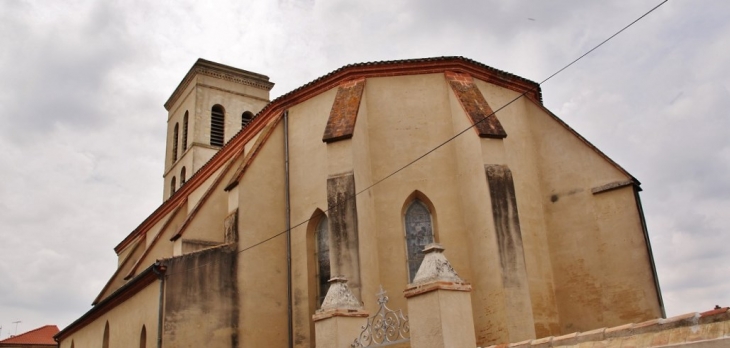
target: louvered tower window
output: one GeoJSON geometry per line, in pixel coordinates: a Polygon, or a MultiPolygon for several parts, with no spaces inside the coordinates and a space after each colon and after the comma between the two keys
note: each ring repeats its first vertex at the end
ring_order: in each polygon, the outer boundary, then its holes
{"type": "Polygon", "coordinates": [[[242,127],[244,127],[249,123],[250,123],[254,116],[250,111],[247,111],[242,114],[242,127]]]}
{"type": "Polygon", "coordinates": [[[178,141],[179,129],[179,125],[177,122],[174,127],[173,136],[172,160],[173,162],[177,161],[178,155],[178,141]]]}
{"type": "Polygon", "coordinates": [[[187,149],[188,126],[188,119],[189,115],[187,110],[185,111],[183,122],[183,129],[182,146],[182,150],[184,153],[187,149]]]}
{"type": "Polygon", "coordinates": [[[211,112],[211,121],[210,146],[215,146],[219,147],[224,145],[224,129],[225,121],[224,110],[221,105],[213,105],[211,112]]]}

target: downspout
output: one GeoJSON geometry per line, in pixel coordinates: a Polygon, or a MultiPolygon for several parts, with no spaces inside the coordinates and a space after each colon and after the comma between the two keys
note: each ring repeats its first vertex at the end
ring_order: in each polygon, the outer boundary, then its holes
{"type": "Polygon", "coordinates": [[[652,250],[647,227],[645,219],[644,213],[639,194],[640,188],[637,183],[634,183],[633,188],[636,202],[639,214],[648,254],[649,260],[657,294],[662,317],[662,318],[666,318],[665,308],[661,292],[657,273],[652,250]]]}
{"type": "Polygon", "coordinates": [[[153,272],[157,275],[160,282],[158,313],[157,341],[157,348],[162,348],[162,337],[163,315],[163,308],[165,277],[166,266],[162,265],[158,260],[153,267],[153,272]]]}
{"type": "Polygon", "coordinates": [[[290,194],[290,186],[289,157],[288,110],[285,110],[283,115],[285,162],[285,184],[286,206],[286,246],[287,268],[287,301],[288,307],[287,311],[288,319],[288,347],[293,348],[293,315],[292,284],[292,272],[291,249],[291,217],[290,194]]]}

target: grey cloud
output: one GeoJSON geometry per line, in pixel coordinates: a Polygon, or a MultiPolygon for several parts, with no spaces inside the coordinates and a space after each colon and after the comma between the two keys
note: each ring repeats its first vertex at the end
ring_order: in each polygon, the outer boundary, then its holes
{"type": "Polygon", "coordinates": [[[10,38],[3,49],[13,53],[3,57],[0,73],[4,76],[0,84],[5,102],[0,107],[0,116],[8,126],[3,128],[3,136],[18,141],[22,141],[33,135],[46,133],[60,124],[92,131],[105,124],[104,107],[99,101],[101,91],[105,90],[109,72],[132,53],[132,47],[124,39],[125,27],[108,3],[100,2],[85,17],[84,12],[72,17],[62,13],[45,13],[52,18],[49,23],[38,24],[40,14],[27,5],[3,12],[0,19],[4,23],[1,36],[10,38]],[[22,130],[35,129],[31,134],[22,130]]]}

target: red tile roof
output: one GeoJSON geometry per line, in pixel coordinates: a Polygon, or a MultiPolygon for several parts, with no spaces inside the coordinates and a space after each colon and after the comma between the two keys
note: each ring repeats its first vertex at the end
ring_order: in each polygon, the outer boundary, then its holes
{"type": "Polygon", "coordinates": [[[14,336],[12,336],[4,340],[0,340],[0,346],[7,344],[21,344],[50,345],[56,346],[57,344],[52,337],[61,330],[55,325],[45,325],[45,326],[14,336]]]}

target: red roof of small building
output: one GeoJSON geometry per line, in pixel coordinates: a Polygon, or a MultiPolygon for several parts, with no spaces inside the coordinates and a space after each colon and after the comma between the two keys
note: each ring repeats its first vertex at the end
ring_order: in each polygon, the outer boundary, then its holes
{"type": "Polygon", "coordinates": [[[55,325],[46,325],[16,336],[12,336],[4,340],[0,340],[0,346],[7,344],[16,344],[20,345],[24,344],[45,345],[58,345],[52,337],[61,330],[55,325]]]}

